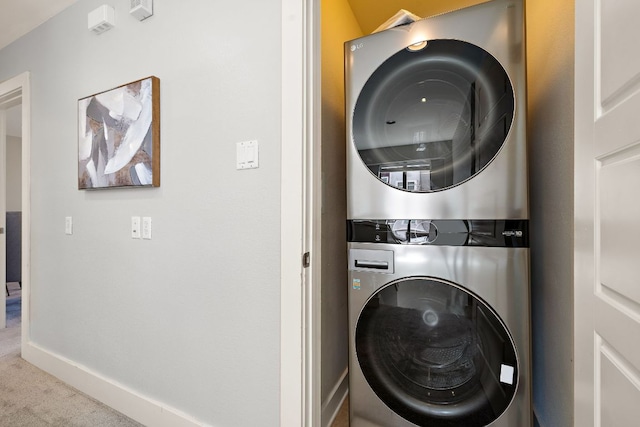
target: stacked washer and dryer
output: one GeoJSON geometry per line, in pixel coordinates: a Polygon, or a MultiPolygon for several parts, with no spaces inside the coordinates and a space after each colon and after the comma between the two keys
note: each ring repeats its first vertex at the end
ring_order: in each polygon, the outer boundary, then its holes
{"type": "Polygon", "coordinates": [[[523,6],[521,0],[496,0],[376,33],[345,43],[346,71],[350,366],[350,426],[494,426],[525,427],[531,425],[530,293],[529,289],[528,186],[525,131],[526,96],[523,6]]]}

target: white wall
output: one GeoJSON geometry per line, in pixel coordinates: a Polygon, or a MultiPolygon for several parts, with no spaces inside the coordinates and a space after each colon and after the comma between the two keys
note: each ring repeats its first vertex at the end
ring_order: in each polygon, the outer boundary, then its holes
{"type": "Polygon", "coordinates": [[[533,397],[535,413],[542,427],[573,426],[573,180],[573,98],[574,76],[574,0],[538,0],[527,2],[528,120],[530,179],[532,285],[533,351],[533,397]]]}
{"type": "Polygon", "coordinates": [[[21,190],[22,183],[21,150],[21,138],[10,136],[7,135],[6,152],[6,211],[21,211],[21,190]]]}
{"type": "Polygon", "coordinates": [[[281,10],[279,1],[214,2],[205,0],[155,2],[153,16],[142,23],[128,15],[129,0],[111,0],[116,10],[116,27],[98,37],[87,30],[87,13],[104,3],[97,0],[82,0],[0,52],[0,82],[29,69],[31,73],[32,132],[31,137],[32,232],[31,277],[31,341],[45,351],[167,407],[171,407],[207,424],[218,426],[274,426],[279,424],[280,209],[280,142],[281,10]],[[77,191],[77,99],[151,75],[161,80],[161,187],[156,189],[77,191]],[[260,145],[260,169],[244,171],[235,170],[235,142],[258,138],[260,145]],[[130,216],[153,217],[153,241],[130,239],[130,216]],[[64,234],[64,216],[74,216],[74,235],[64,234]]]}

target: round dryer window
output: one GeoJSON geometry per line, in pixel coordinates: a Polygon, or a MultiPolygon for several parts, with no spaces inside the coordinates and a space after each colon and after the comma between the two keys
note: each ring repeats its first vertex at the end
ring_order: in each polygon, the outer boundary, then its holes
{"type": "Polygon", "coordinates": [[[356,102],[353,114],[352,135],[355,146],[361,158],[373,175],[388,185],[409,192],[432,192],[447,189],[467,181],[486,167],[497,154],[505,140],[511,126],[514,113],[514,95],[511,83],[504,69],[494,57],[478,46],[458,40],[429,40],[406,48],[395,54],[378,67],[366,82],[356,102]]]}
{"type": "Polygon", "coordinates": [[[518,368],[516,352],[510,335],[496,313],[481,300],[457,285],[431,278],[410,278],[391,283],[374,294],[363,308],[356,327],[356,351],[358,363],[369,386],[388,407],[405,419],[420,426],[446,427],[459,426],[486,426],[495,420],[506,410],[513,398],[517,388],[518,368]]]}

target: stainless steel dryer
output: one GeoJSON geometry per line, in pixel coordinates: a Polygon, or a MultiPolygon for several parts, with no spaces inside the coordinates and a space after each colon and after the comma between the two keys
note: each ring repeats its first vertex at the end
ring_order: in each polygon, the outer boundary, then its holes
{"type": "Polygon", "coordinates": [[[356,220],[349,222],[349,346],[350,426],[355,427],[398,427],[413,426],[446,427],[530,427],[532,421],[530,373],[529,288],[529,257],[527,221],[398,220],[378,221],[356,220]]]}
{"type": "Polygon", "coordinates": [[[525,135],[525,77],[523,7],[520,0],[494,0],[489,2],[380,32],[345,43],[346,90],[348,219],[424,218],[464,218],[485,219],[528,218],[527,174],[525,135]]]}

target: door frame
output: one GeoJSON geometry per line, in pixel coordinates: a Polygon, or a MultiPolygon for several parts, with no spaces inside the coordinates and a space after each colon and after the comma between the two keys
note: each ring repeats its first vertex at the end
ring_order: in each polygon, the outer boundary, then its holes
{"type": "MultiPolygon", "coordinates": [[[[6,201],[7,178],[6,157],[7,149],[7,117],[6,110],[16,105],[16,97],[14,93],[10,93],[1,98],[5,99],[0,101],[0,216],[0,248],[4,249],[0,253],[0,277],[6,278],[6,201]]],[[[6,294],[3,289],[0,299],[0,329],[6,328],[6,294]]],[[[19,94],[17,98],[19,103],[19,94]]]]}
{"type": "MultiPolygon", "coordinates": [[[[22,246],[21,277],[22,281],[21,314],[22,319],[21,338],[22,353],[24,355],[29,336],[30,278],[30,207],[30,131],[31,127],[30,122],[31,107],[30,102],[30,72],[24,72],[0,83],[0,106],[8,106],[21,104],[22,132],[22,148],[21,152],[22,172],[21,206],[22,210],[22,246]]],[[[5,124],[0,121],[0,133],[6,134],[5,124]]],[[[2,146],[3,151],[7,147],[2,146]]]]}
{"type": "Polygon", "coordinates": [[[320,192],[316,190],[320,184],[320,160],[316,141],[320,141],[320,67],[320,0],[281,0],[282,13],[281,130],[281,248],[280,401],[280,425],[284,427],[319,427],[321,418],[320,343],[320,294],[319,269],[314,269],[314,265],[319,265],[320,192]],[[302,266],[305,252],[310,254],[309,267],[302,266]]]}

